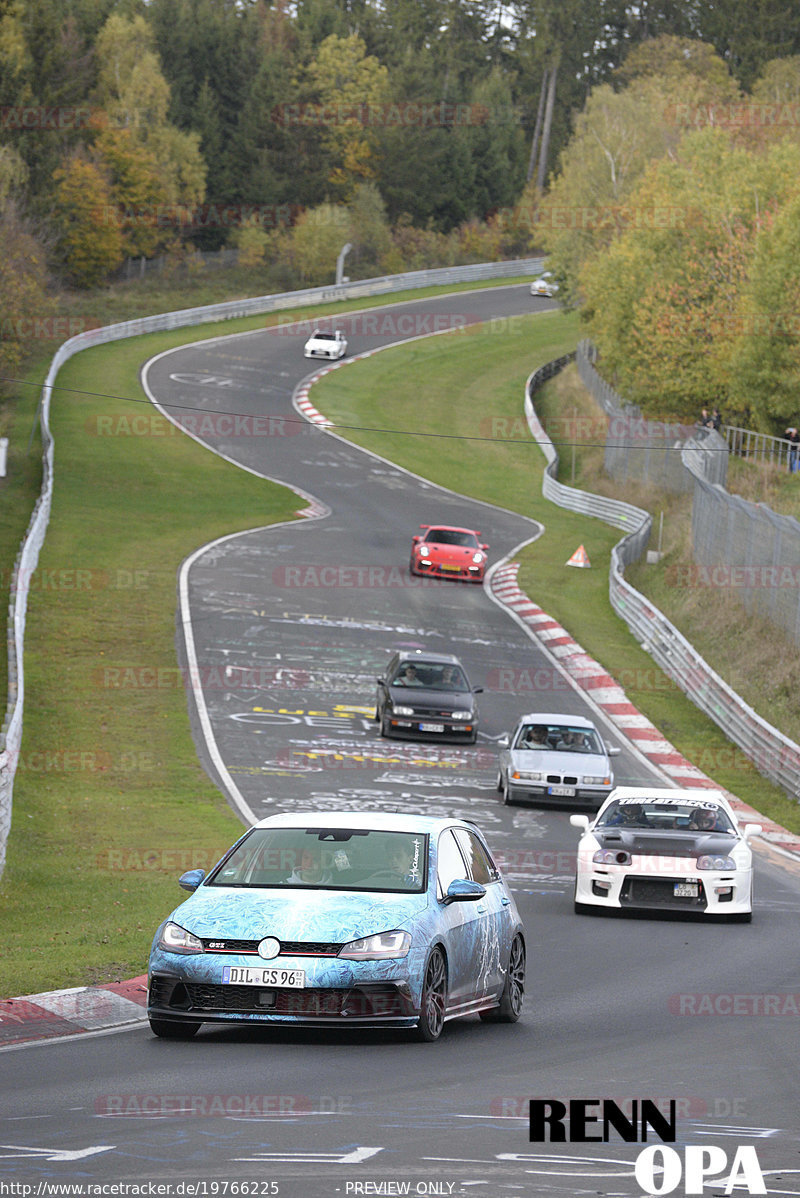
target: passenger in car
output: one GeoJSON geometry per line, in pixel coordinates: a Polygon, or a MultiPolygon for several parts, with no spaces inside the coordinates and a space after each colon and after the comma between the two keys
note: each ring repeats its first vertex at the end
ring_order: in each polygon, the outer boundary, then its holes
{"type": "Polygon", "coordinates": [[[394,681],[393,685],[411,686],[415,686],[419,687],[424,685],[422,680],[418,675],[415,665],[409,663],[403,667],[394,681]]]}
{"type": "Polygon", "coordinates": [[[546,726],[540,725],[533,725],[528,727],[521,738],[520,747],[534,749],[547,748],[551,747],[548,738],[548,730],[546,726]]]}
{"type": "Polygon", "coordinates": [[[332,872],[323,865],[322,850],[317,842],[303,847],[300,856],[300,861],[287,879],[287,884],[324,885],[330,884],[333,880],[332,872]]]}
{"type": "Polygon", "coordinates": [[[562,739],[557,742],[556,749],[560,751],[577,752],[590,752],[590,746],[584,733],[579,731],[567,730],[562,739]]]}

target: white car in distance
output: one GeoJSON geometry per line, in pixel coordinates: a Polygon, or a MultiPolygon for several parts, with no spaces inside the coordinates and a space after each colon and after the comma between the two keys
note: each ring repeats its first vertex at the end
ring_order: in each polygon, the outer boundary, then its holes
{"type": "Polygon", "coordinates": [[[331,331],[315,329],[305,344],[304,351],[304,357],[311,358],[342,359],[346,354],[348,343],[343,333],[339,330],[331,331]]]}
{"type": "Polygon", "coordinates": [[[530,294],[533,296],[539,296],[551,298],[559,289],[558,283],[553,280],[551,272],[545,271],[541,277],[533,281],[530,286],[530,294]]]}

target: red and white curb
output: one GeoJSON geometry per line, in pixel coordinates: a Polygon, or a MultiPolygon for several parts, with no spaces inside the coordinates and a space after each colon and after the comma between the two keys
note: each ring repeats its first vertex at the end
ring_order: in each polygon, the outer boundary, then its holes
{"type": "Polygon", "coordinates": [[[87,1032],[119,1027],[142,1022],[145,1016],[147,977],[143,975],[129,980],[101,985],[60,990],[0,1001],[0,1047],[25,1042],[44,1040],[87,1032]]]}
{"type": "Polygon", "coordinates": [[[330,372],[342,366],[362,359],[371,355],[374,351],[368,351],[363,354],[328,362],[315,373],[307,378],[294,392],[293,403],[295,407],[309,422],[323,428],[334,428],[333,422],[325,416],[313,405],[308,397],[312,386],[330,372]]]}
{"type": "MultiPolygon", "coordinates": [[[[716,783],[684,757],[630,701],[623,689],[604,667],[589,655],[559,623],[536,604],[522,591],[517,582],[519,563],[512,562],[497,569],[491,577],[491,590],[498,602],[510,609],[527,627],[529,632],[603,712],[621,735],[631,742],[644,757],[681,787],[721,789],[716,783]]],[[[763,824],[763,839],[781,852],[800,859],[800,839],[731,794],[727,794],[731,803],[743,816],[763,824]]]]}
{"type": "MultiPolygon", "coordinates": [[[[334,428],[333,422],[317,410],[308,397],[313,384],[331,371],[348,362],[355,361],[366,355],[358,355],[351,358],[329,363],[303,382],[294,393],[293,402],[295,409],[312,424],[321,428],[334,428]]],[[[300,517],[313,519],[328,514],[328,507],[313,498],[307,507],[297,512],[300,517]]]]}
{"type": "Polygon", "coordinates": [[[295,406],[308,421],[322,427],[332,427],[332,422],[318,411],[308,398],[310,386],[327,371],[321,371],[297,391],[295,401],[295,406]]]}

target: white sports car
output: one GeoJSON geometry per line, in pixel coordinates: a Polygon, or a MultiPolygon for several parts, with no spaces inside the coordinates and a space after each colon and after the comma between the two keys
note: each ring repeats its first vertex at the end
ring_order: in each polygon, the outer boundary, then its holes
{"type": "Polygon", "coordinates": [[[592,823],[586,815],[571,814],[570,823],[583,831],[578,848],[574,900],[576,913],[584,913],[590,908],[686,911],[750,922],[752,911],[753,874],[750,838],[762,830],[758,823],[739,826],[736,815],[720,790],[616,787],[605,802],[592,823]]]}
{"type": "Polygon", "coordinates": [[[558,283],[553,280],[551,272],[545,272],[541,277],[533,281],[530,286],[530,295],[537,296],[552,297],[559,289],[558,283]]]}
{"type": "Polygon", "coordinates": [[[315,329],[305,344],[304,351],[304,356],[308,358],[317,357],[331,359],[343,358],[347,352],[347,340],[341,331],[330,331],[315,329]]]}

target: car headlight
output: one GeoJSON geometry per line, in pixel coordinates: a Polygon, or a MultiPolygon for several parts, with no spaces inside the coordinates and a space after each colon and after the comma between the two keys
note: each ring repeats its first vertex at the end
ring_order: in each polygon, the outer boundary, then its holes
{"type": "Polygon", "coordinates": [[[539,781],[544,781],[545,775],[541,772],[514,770],[511,775],[514,780],[539,781]]]}
{"type": "Polygon", "coordinates": [[[165,925],[158,942],[160,947],[170,952],[185,954],[202,953],[204,949],[201,940],[176,923],[169,921],[165,925]]]}
{"type": "Polygon", "coordinates": [[[412,716],[414,712],[412,707],[404,706],[394,706],[393,711],[395,715],[406,716],[412,716]]]}
{"type": "Polygon", "coordinates": [[[610,777],[606,776],[583,776],[581,781],[585,784],[594,785],[610,785],[611,781],[610,777]]]}
{"type": "Polygon", "coordinates": [[[428,548],[424,546],[419,546],[418,551],[420,556],[424,557],[428,557],[430,552],[428,548]]]}
{"type": "Polygon", "coordinates": [[[624,850],[619,850],[599,849],[594,854],[592,859],[594,863],[603,864],[608,864],[627,865],[631,864],[631,854],[624,850]]]}
{"type": "Polygon", "coordinates": [[[373,935],[350,942],[341,948],[338,955],[341,958],[355,960],[366,960],[397,959],[407,957],[411,944],[411,936],[408,932],[396,930],[373,935]]]}
{"type": "Polygon", "coordinates": [[[472,562],[476,564],[480,564],[484,560],[482,552],[476,552],[472,558],[472,562]]]}
{"type": "Polygon", "coordinates": [[[473,714],[472,711],[466,710],[458,710],[452,712],[452,718],[456,720],[464,720],[471,719],[473,714]]]}
{"type": "Polygon", "coordinates": [[[733,857],[726,855],[719,855],[709,854],[700,856],[697,861],[697,868],[700,870],[712,870],[727,871],[736,869],[736,863],[733,857]]]}

